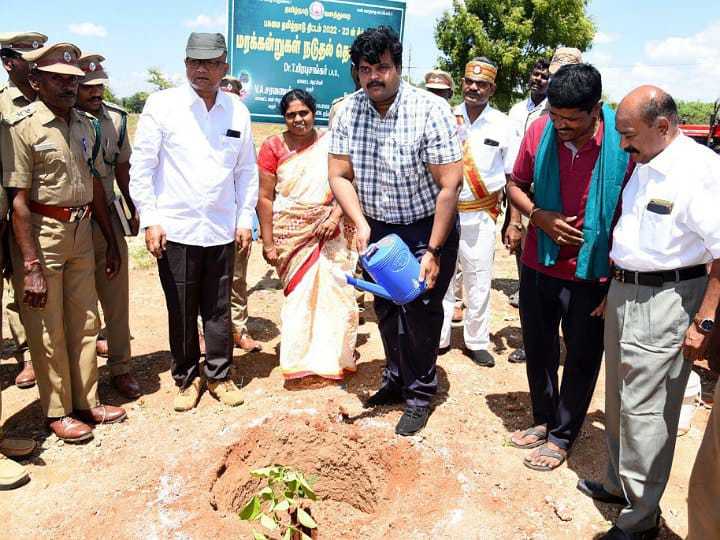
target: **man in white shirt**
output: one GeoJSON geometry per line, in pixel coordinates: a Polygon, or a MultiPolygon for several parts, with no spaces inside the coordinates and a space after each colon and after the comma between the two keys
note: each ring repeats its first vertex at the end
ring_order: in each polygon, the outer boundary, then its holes
{"type": "MultiPolygon", "coordinates": [[[[547,91],[549,83],[550,74],[548,70],[550,63],[545,59],[540,58],[535,64],[530,75],[529,86],[530,92],[530,96],[514,105],[510,110],[508,115],[515,128],[518,138],[522,138],[529,125],[529,119],[534,111],[544,111],[546,115],[549,108],[547,100],[547,91]]],[[[537,117],[533,114],[532,118],[533,120],[537,117]]]]}
{"type": "Polygon", "coordinates": [[[638,163],[622,194],[622,211],[614,232],[610,255],[615,267],[606,302],[604,336],[606,371],[605,427],[609,453],[609,463],[605,483],[580,480],[577,487],[592,498],[623,505],[615,525],[602,539],[654,538],[661,524],[659,503],[670,473],[682,400],[693,361],[702,358],[720,295],[720,174],[720,157],[679,132],[677,109],[672,97],[657,87],[643,86],[629,93],[619,105],[615,126],[621,137],[621,146],[638,163]],[[710,274],[706,275],[706,264],[712,262],[710,274]]]}
{"type": "Polygon", "coordinates": [[[151,94],[138,123],[131,163],[131,194],[139,213],[148,249],[158,260],[159,274],[168,309],[172,375],[180,389],[172,405],[176,411],[190,410],[197,404],[202,386],[199,370],[200,353],[196,320],[199,311],[204,323],[206,354],[204,371],[210,393],[227,405],[235,406],[243,402],[242,394],[229,377],[233,347],[229,305],[236,242],[240,250],[250,249],[253,213],[258,193],[258,179],[249,112],[241,101],[218,89],[228,69],[225,39],[221,34],[192,33],[188,39],[185,62],[188,84],[151,94]]]}
{"type": "MultiPolygon", "coordinates": [[[[464,179],[458,202],[459,219],[461,229],[458,262],[462,269],[467,308],[464,325],[464,343],[472,358],[479,366],[492,367],[496,362],[487,349],[489,342],[489,304],[497,218],[500,213],[499,202],[507,177],[512,171],[517,149],[517,138],[512,125],[507,116],[492,107],[488,102],[496,90],[497,66],[484,56],[468,61],[462,83],[463,103],[455,108],[459,138],[462,144],[464,179]]],[[[441,350],[450,344],[451,322],[455,300],[455,287],[452,281],[443,301],[444,319],[440,343],[441,350]]],[[[513,219],[519,221],[519,212],[513,219]]]]}

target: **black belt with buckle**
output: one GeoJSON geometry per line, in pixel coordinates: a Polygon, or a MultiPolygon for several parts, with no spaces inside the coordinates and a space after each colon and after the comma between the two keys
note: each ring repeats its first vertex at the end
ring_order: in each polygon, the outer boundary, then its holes
{"type": "Polygon", "coordinates": [[[664,283],[671,282],[678,282],[701,277],[707,275],[706,265],[703,264],[694,266],[682,268],[674,270],[653,272],[638,272],[626,270],[616,267],[613,268],[613,278],[621,282],[653,287],[662,287],[664,283]]]}

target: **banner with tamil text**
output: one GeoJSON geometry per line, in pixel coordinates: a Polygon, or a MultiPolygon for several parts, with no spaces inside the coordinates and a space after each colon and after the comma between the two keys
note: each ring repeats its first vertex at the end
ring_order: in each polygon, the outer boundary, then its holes
{"type": "Polygon", "coordinates": [[[241,96],[251,112],[253,121],[266,122],[284,122],[277,107],[283,95],[293,87],[308,90],[317,100],[316,124],[326,125],[332,100],[355,91],[350,74],[350,47],[356,36],[368,28],[386,25],[397,31],[402,39],[406,6],[404,2],[381,0],[356,1],[348,0],[229,0],[228,21],[228,60],[231,74],[239,78],[243,85],[241,96]]]}

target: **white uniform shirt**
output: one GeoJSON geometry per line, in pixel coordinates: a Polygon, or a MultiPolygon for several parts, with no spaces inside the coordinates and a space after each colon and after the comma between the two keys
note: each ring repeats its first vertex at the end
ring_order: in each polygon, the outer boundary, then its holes
{"type": "Polygon", "coordinates": [[[621,268],[634,271],[651,271],[672,270],[709,262],[720,257],[720,156],[680,133],[671,144],[647,164],[638,164],[622,194],[622,212],[613,234],[613,243],[610,255],[615,264],[621,268]],[[671,203],[672,207],[669,213],[658,212],[658,204],[648,206],[652,200],[671,203]]]}
{"type": "MultiPolygon", "coordinates": [[[[503,188],[506,184],[506,174],[511,174],[518,151],[518,141],[513,127],[508,117],[488,104],[472,124],[469,122],[464,102],[456,107],[456,112],[463,115],[465,123],[458,130],[461,141],[468,138],[472,154],[479,173],[489,193],[493,193],[503,188]]],[[[460,201],[474,201],[475,197],[465,178],[459,198],[460,201]]],[[[473,219],[474,212],[460,212],[461,224],[473,219]]]]}
{"type": "Polygon", "coordinates": [[[538,105],[535,105],[530,96],[528,98],[514,105],[509,111],[508,115],[515,129],[517,136],[521,139],[529,126],[528,123],[528,118],[530,114],[537,109],[544,109],[547,105],[547,98],[543,99],[538,105]]]}
{"type": "Polygon", "coordinates": [[[142,227],[162,225],[168,240],[190,245],[209,246],[228,244],[234,240],[236,228],[251,228],[258,195],[258,174],[249,111],[241,101],[224,92],[218,92],[215,105],[208,111],[204,102],[189,84],[150,94],[138,123],[131,160],[130,193],[139,213],[142,227]]]}

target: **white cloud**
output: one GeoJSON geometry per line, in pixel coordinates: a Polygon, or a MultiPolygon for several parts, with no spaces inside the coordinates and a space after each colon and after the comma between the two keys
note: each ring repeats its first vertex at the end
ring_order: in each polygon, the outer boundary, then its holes
{"type": "Polygon", "coordinates": [[[72,33],[80,36],[105,38],[108,34],[107,29],[103,26],[97,25],[91,22],[85,22],[81,23],[68,24],[68,28],[72,33]]]}
{"type": "Polygon", "coordinates": [[[595,35],[593,41],[593,45],[605,44],[609,44],[614,42],[618,40],[620,36],[616,34],[610,34],[598,31],[595,35]]]}
{"type": "Polygon", "coordinates": [[[657,60],[690,62],[715,61],[720,57],[720,49],[716,37],[720,32],[720,21],[695,34],[687,37],[673,36],[660,40],[646,42],[644,49],[645,55],[648,59],[657,60]]]}
{"type": "Polygon", "coordinates": [[[406,0],[406,15],[415,19],[422,18],[432,18],[433,21],[442,14],[443,11],[448,10],[452,8],[452,0],[406,0]]]}
{"type": "Polygon", "coordinates": [[[599,67],[610,64],[613,58],[611,54],[593,49],[587,53],[583,53],[584,59],[587,62],[594,65],[599,68],[599,67]]]}
{"type": "Polygon", "coordinates": [[[198,14],[195,18],[184,21],[182,26],[192,28],[224,28],[226,24],[226,18],[224,14],[223,15],[211,16],[203,14],[198,14]]]}

